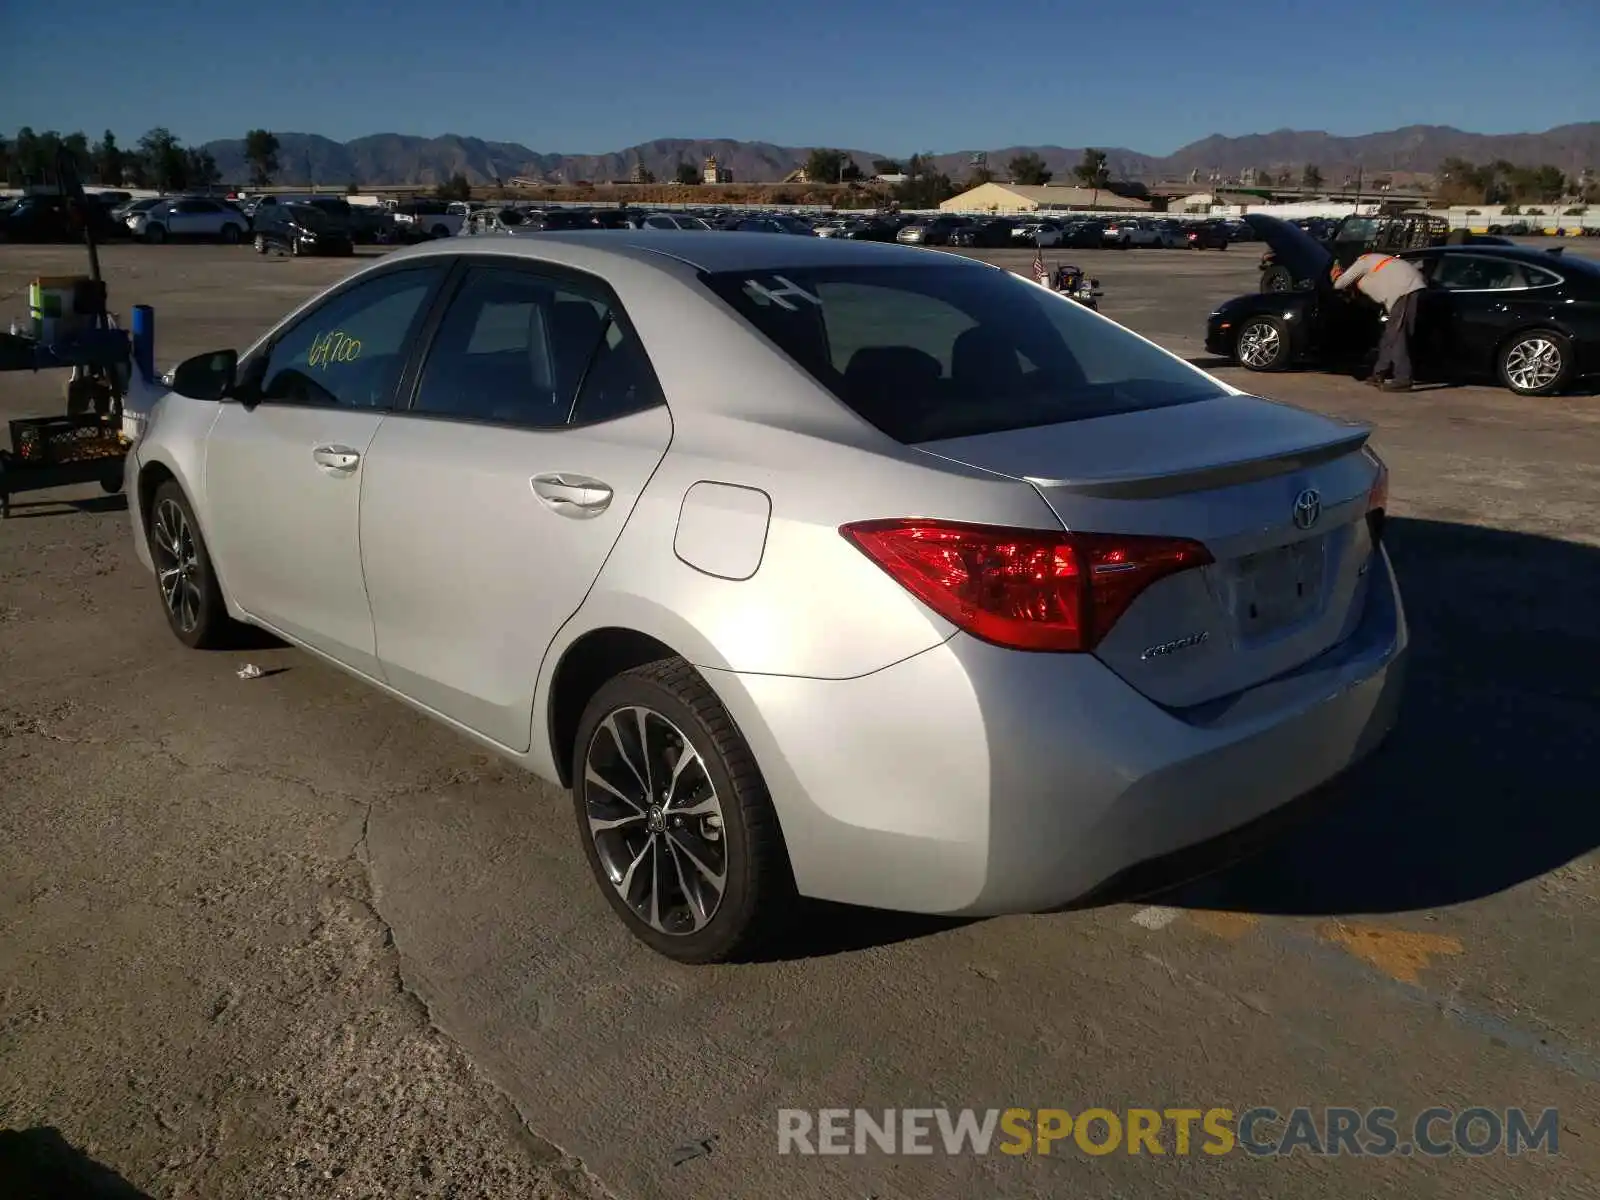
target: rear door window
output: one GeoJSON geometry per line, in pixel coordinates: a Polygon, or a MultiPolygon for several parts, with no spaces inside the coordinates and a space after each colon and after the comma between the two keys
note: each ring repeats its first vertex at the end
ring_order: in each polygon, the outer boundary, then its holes
{"type": "Polygon", "coordinates": [[[914,443],[1085,419],[1202,400],[1225,394],[1214,380],[1117,326],[1008,272],[977,266],[848,267],[719,273],[703,276],[712,291],[852,410],[898,441],[914,443]]]}
{"type": "Polygon", "coordinates": [[[1451,290],[1482,291],[1516,289],[1529,287],[1528,276],[1521,264],[1512,260],[1470,255],[1442,255],[1431,280],[1438,286],[1451,290]]]}
{"type": "Polygon", "coordinates": [[[641,346],[612,302],[586,283],[570,283],[527,270],[475,265],[450,302],[426,358],[412,409],[421,414],[539,429],[606,420],[661,403],[663,398],[641,346]]]}

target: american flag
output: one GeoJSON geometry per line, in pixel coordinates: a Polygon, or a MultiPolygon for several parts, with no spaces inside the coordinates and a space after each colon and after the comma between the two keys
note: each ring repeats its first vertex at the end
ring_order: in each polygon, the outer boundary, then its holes
{"type": "Polygon", "coordinates": [[[1042,248],[1036,244],[1036,252],[1032,267],[1033,276],[1036,282],[1042,286],[1048,286],[1049,282],[1048,270],[1042,256],[1042,248]]]}

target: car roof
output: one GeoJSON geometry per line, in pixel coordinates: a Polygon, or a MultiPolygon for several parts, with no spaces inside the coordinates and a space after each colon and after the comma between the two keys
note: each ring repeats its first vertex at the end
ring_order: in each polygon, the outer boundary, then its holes
{"type": "Polygon", "coordinates": [[[970,266],[974,269],[993,269],[975,261],[900,245],[797,237],[791,234],[735,234],[713,231],[683,230],[618,229],[549,232],[508,237],[487,236],[468,239],[441,239],[394,253],[387,258],[485,252],[562,264],[598,272],[627,263],[664,267],[674,261],[704,272],[840,266],[970,266]]]}
{"type": "Polygon", "coordinates": [[[1412,257],[1468,254],[1476,256],[1503,258],[1551,268],[1559,267],[1566,268],[1575,267],[1581,272],[1591,275],[1600,274],[1600,264],[1579,256],[1574,256],[1544,248],[1514,245],[1465,243],[1423,248],[1402,253],[1402,257],[1412,257]]]}

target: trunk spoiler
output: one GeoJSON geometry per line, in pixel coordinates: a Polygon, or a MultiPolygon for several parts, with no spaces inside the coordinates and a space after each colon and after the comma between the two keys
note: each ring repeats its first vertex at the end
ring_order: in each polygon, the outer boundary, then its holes
{"type": "Polygon", "coordinates": [[[1329,441],[1284,452],[1219,464],[1209,464],[1144,475],[1056,479],[1025,477],[1030,484],[1085,496],[1112,499],[1151,499],[1248,483],[1305,469],[1345,456],[1362,448],[1371,436],[1372,426],[1362,426],[1329,441]]]}

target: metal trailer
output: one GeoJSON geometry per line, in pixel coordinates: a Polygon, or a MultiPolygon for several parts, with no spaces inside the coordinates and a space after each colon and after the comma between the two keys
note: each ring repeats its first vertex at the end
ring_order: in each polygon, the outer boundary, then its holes
{"type": "Polygon", "coordinates": [[[122,434],[122,409],[135,363],[135,344],[140,343],[139,366],[149,376],[153,315],[147,307],[133,310],[133,332],[119,328],[107,310],[106,293],[85,194],[70,156],[63,150],[57,157],[58,184],[83,232],[89,261],[89,278],[73,290],[72,309],[82,326],[71,335],[48,342],[26,333],[0,331],[0,372],[66,370],[72,372],[64,388],[67,414],[10,421],[11,448],[0,448],[0,519],[10,515],[11,499],[17,493],[97,481],[108,494],[120,491],[129,440],[122,434]]]}

